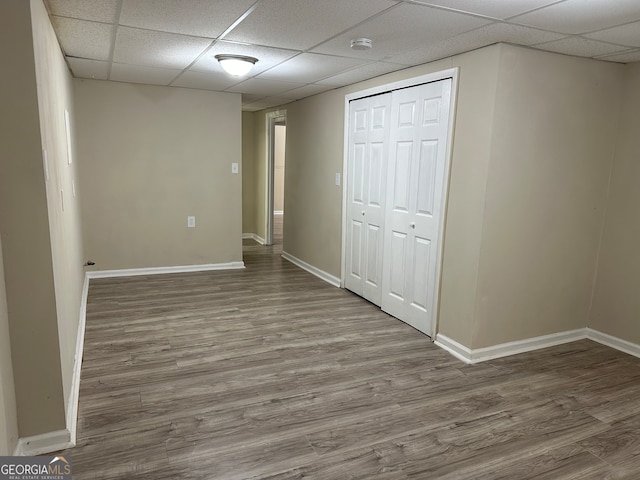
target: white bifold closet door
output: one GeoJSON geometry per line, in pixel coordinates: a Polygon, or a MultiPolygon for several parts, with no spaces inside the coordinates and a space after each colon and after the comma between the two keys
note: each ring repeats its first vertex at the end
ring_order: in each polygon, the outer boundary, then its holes
{"type": "Polygon", "coordinates": [[[385,218],[386,223],[383,256],[382,309],[425,333],[431,335],[434,318],[435,293],[438,279],[437,262],[446,172],[446,147],[448,131],[451,85],[451,79],[440,81],[393,92],[389,157],[387,173],[387,196],[385,218]]]}
{"type": "Polygon", "coordinates": [[[427,334],[432,334],[438,277],[438,255],[446,176],[446,146],[448,134],[451,91],[451,79],[440,81],[394,91],[388,94],[353,101],[350,108],[347,233],[347,264],[346,287],[380,306],[385,311],[427,334]]]}
{"type": "Polygon", "coordinates": [[[350,103],[348,174],[347,229],[347,247],[346,257],[347,269],[344,287],[380,306],[382,292],[381,288],[384,229],[386,179],[388,150],[389,146],[391,94],[387,94],[356,100],[350,103]]]}

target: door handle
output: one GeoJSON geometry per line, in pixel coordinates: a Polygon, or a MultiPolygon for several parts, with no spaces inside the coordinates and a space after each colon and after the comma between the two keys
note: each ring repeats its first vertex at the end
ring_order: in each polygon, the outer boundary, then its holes
{"type": "Polygon", "coordinates": [[[409,225],[410,228],[415,229],[416,224],[414,223],[416,222],[411,222],[409,225]]]}
{"type": "Polygon", "coordinates": [[[364,215],[365,217],[365,212],[363,209],[361,213],[363,217],[364,215]]]}

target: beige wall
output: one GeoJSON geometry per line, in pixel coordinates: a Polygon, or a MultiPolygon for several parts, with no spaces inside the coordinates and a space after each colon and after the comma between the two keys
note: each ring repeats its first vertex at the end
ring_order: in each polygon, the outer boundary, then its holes
{"type": "Polygon", "coordinates": [[[347,93],[453,67],[459,67],[459,85],[445,234],[439,322],[439,332],[473,349],[586,326],[600,235],[602,228],[621,97],[622,65],[547,53],[506,45],[495,45],[430,64],[412,68],[288,104],[287,141],[285,251],[333,275],[340,276],[342,188],[334,185],[335,172],[342,172],[344,97],[347,93]]]}
{"type": "Polygon", "coordinates": [[[589,327],[640,345],[640,295],[638,295],[638,285],[640,281],[640,256],[637,249],[640,244],[640,217],[639,213],[640,195],[640,62],[625,67],[625,81],[622,92],[624,100],[618,134],[616,154],[612,173],[609,199],[598,267],[598,271],[589,323],[589,327]]]}
{"type": "Polygon", "coordinates": [[[65,428],[64,406],[51,242],[41,145],[40,121],[36,88],[36,77],[30,3],[22,0],[6,0],[0,3],[0,18],[7,19],[0,30],[0,57],[8,74],[0,76],[0,90],[4,93],[0,115],[0,232],[4,265],[12,360],[20,436],[28,436],[65,428]]]}
{"type": "MultiPolygon", "coordinates": [[[[2,260],[2,256],[0,254],[0,456],[5,456],[12,455],[17,444],[18,438],[18,425],[12,364],[8,314],[7,309],[4,270],[2,260]]],[[[0,239],[0,253],[2,250],[1,237],[0,239]]]]}
{"type": "Polygon", "coordinates": [[[284,191],[285,169],[285,153],[286,131],[286,126],[282,125],[275,125],[274,140],[274,206],[273,204],[274,211],[284,211],[284,191]]]}
{"type": "Polygon", "coordinates": [[[607,195],[609,173],[614,152],[620,101],[622,65],[553,54],[504,45],[501,56],[485,202],[475,322],[471,347],[477,348],[579,328],[586,327],[607,195]]]}
{"type": "Polygon", "coordinates": [[[82,159],[80,173],[86,257],[96,262],[96,269],[119,269],[225,263],[242,260],[242,176],[231,172],[232,161],[241,164],[242,133],[240,95],[187,89],[75,79],[75,95],[78,155],[82,159]],[[188,215],[196,215],[196,228],[187,229],[188,215]]]}
{"type": "Polygon", "coordinates": [[[449,202],[444,250],[440,313],[440,330],[463,343],[471,343],[471,323],[475,314],[476,282],[478,263],[486,172],[490,153],[491,121],[496,89],[500,46],[493,46],[426,65],[405,70],[312,97],[287,105],[287,157],[285,189],[286,218],[283,250],[335,276],[340,276],[341,268],[342,186],[335,186],[335,174],[343,170],[344,96],[348,93],[454,67],[460,67],[457,109],[449,202]]]}
{"type": "Polygon", "coordinates": [[[256,233],[256,217],[255,213],[256,205],[255,162],[255,114],[252,112],[243,112],[242,115],[242,233],[256,233]]]}
{"type": "Polygon", "coordinates": [[[46,184],[57,314],[60,355],[65,406],[70,396],[77,338],[81,299],[84,279],[84,258],[76,175],[77,161],[74,154],[73,109],[72,79],[61,52],[46,10],[41,0],[32,0],[32,17],[42,145],[47,150],[49,165],[49,179],[46,184]],[[69,113],[70,125],[70,137],[71,164],[69,160],[65,111],[69,113]]]}

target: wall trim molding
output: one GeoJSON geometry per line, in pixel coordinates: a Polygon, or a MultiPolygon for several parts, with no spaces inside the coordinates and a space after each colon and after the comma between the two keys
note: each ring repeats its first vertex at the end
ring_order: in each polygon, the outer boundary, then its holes
{"type": "Polygon", "coordinates": [[[335,287],[340,288],[341,284],[339,278],[328,273],[288,253],[283,251],[281,255],[284,259],[303,269],[330,284],[335,287]]]}
{"type": "Polygon", "coordinates": [[[434,343],[439,347],[445,350],[458,359],[468,364],[474,363],[471,360],[471,350],[467,347],[456,341],[442,334],[437,334],[434,343]]]}
{"type": "Polygon", "coordinates": [[[265,239],[261,237],[254,233],[243,233],[242,236],[243,239],[250,239],[255,241],[261,245],[265,245],[265,239]]]}
{"type": "Polygon", "coordinates": [[[471,364],[527,352],[575,341],[587,338],[587,328],[578,329],[567,331],[510,342],[495,345],[476,349],[470,349],[450,338],[440,334],[436,336],[436,344],[461,360],[471,364]]]}
{"type": "Polygon", "coordinates": [[[207,264],[180,266],[156,267],[108,270],[102,270],[87,272],[88,279],[123,277],[149,275],[179,273],[186,273],[221,270],[240,269],[244,269],[244,262],[233,262],[214,264],[207,264]]]}
{"type": "Polygon", "coordinates": [[[590,328],[581,328],[573,330],[511,342],[475,349],[471,349],[444,335],[438,333],[434,343],[465,363],[473,364],[493,359],[527,352],[571,342],[584,339],[588,339],[631,355],[640,358],[640,345],[601,332],[590,328]]]}
{"type": "Polygon", "coordinates": [[[640,358],[640,345],[619,338],[587,327],[587,338],[596,342],[634,356],[640,358]]]}
{"type": "Polygon", "coordinates": [[[69,431],[65,429],[27,437],[20,438],[14,452],[14,456],[34,456],[61,450],[75,446],[71,441],[71,435],[69,431]]]}
{"type": "Polygon", "coordinates": [[[69,396],[66,414],[66,424],[67,430],[70,434],[70,440],[71,446],[75,446],[76,442],[77,424],[79,397],[80,381],[83,353],[86,323],[86,314],[89,285],[89,274],[85,272],[81,301],[79,317],[74,365],[70,395],[69,396]]]}

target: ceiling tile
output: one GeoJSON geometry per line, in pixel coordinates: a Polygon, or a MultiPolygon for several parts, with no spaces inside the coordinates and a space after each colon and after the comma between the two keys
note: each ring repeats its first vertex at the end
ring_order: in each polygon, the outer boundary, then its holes
{"type": "Polygon", "coordinates": [[[454,55],[500,42],[512,43],[526,46],[565,38],[565,35],[545,31],[528,27],[518,26],[500,22],[491,24],[453,37],[439,42],[435,42],[408,52],[389,57],[389,61],[408,66],[424,63],[454,55]]]}
{"type": "Polygon", "coordinates": [[[283,98],[279,97],[267,97],[252,103],[247,104],[243,104],[243,110],[248,111],[256,111],[265,109],[286,104],[292,102],[292,99],[283,98]]]}
{"type": "Polygon", "coordinates": [[[129,26],[180,34],[213,38],[217,37],[222,33],[256,1],[254,0],[158,0],[145,1],[135,0],[124,0],[119,24],[129,26]]]}
{"type": "Polygon", "coordinates": [[[74,77],[106,80],[108,77],[109,67],[109,63],[104,61],[91,60],[82,58],[75,58],[71,57],[67,59],[72,71],[74,77]]]}
{"type": "Polygon", "coordinates": [[[340,55],[376,60],[384,59],[403,52],[418,48],[424,48],[433,43],[490,23],[488,20],[416,4],[403,4],[382,14],[317,47],[313,51],[327,54],[340,55]],[[350,48],[350,40],[359,37],[365,37],[373,40],[373,46],[372,50],[355,51],[350,48]]]}
{"type": "Polygon", "coordinates": [[[180,70],[159,68],[144,66],[113,63],[111,70],[110,80],[116,81],[157,85],[168,85],[180,72],[180,70]]]}
{"type": "Polygon", "coordinates": [[[535,45],[538,49],[577,56],[590,57],[606,55],[629,50],[625,47],[601,42],[580,37],[569,37],[561,40],[535,45]]]}
{"type": "Polygon", "coordinates": [[[640,62],[640,50],[634,50],[618,54],[610,55],[597,58],[603,60],[623,63],[627,63],[640,62]]]}
{"type": "Polygon", "coordinates": [[[259,100],[265,98],[265,97],[266,96],[262,95],[242,94],[242,103],[243,105],[257,102],[259,100]]]}
{"type": "Polygon", "coordinates": [[[110,55],[113,26],[105,24],[67,18],[61,17],[52,17],[52,21],[61,45],[66,55],[70,56],[100,60],[108,60],[110,55]]]}
{"type": "Polygon", "coordinates": [[[290,90],[279,95],[289,99],[300,99],[305,97],[315,95],[332,89],[336,87],[328,85],[324,85],[310,84],[302,87],[290,90]]]}
{"type": "Polygon", "coordinates": [[[228,89],[226,91],[245,94],[253,94],[267,96],[276,96],[290,90],[304,86],[303,84],[283,81],[279,81],[267,80],[259,78],[251,78],[228,89]]]}
{"type": "Polygon", "coordinates": [[[569,34],[577,34],[591,32],[622,24],[640,20],[640,0],[565,0],[564,2],[558,3],[524,15],[515,17],[512,21],[523,24],[569,34]]]}
{"type": "Polygon", "coordinates": [[[640,22],[635,22],[633,23],[619,26],[584,35],[585,36],[593,39],[636,47],[640,47],[640,22]]]}
{"type": "Polygon", "coordinates": [[[502,42],[512,43],[527,46],[539,43],[558,40],[566,37],[565,35],[533,28],[505,23],[495,23],[469,32],[467,32],[452,38],[453,42],[464,43],[469,42],[472,46],[487,45],[502,42]]]}
{"type": "Polygon", "coordinates": [[[440,6],[491,17],[498,19],[505,19],[520,14],[557,2],[559,0],[518,0],[514,1],[496,0],[414,0],[418,3],[440,6]]]}
{"type": "Polygon", "coordinates": [[[319,81],[318,84],[331,86],[335,87],[348,85],[376,77],[388,73],[406,68],[406,65],[395,64],[383,62],[377,62],[365,65],[319,81]]]}
{"type": "Polygon", "coordinates": [[[251,75],[255,75],[284,61],[300,53],[299,51],[282,49],[260,46],[221,41],[217,41],[212,48],[191,67],[190,70],[199,71],[223,72],[218,62],[214,57],[219,54],[233,54],[257,57],[258,61],[251,71],[251,75]]]}
{"type": "Polygon", "coordinates": [[[152,66],[167,68],[184,69],[196,59],[210,44],[212,40],[203,38],[180,35],[169,33],[123,27],[118,27],[113,58],[114,62],[152,66]]]}
{"type": "Polygon", "coordinates": [[[390,0],[274,0],[263,0],[252,13],[237,26],[225,39],[254,44],[258,44],[298,50],[305,50],[378,13],[396,3],[390,0]]]}
{"type": "Polygon", "coordinates": [[[88,20],[107,23],[113,23],[117,22],[118,6],[118,0],[47,0],[52,15],[88,20]]]}
{"type": "Polygon", "coordinates": [[[260,75],[260,78],[275,80],[283,80],[294,81],[302,83],[316,83],[317,81],[336,74],[367,62],[365,60],[309,53],[305,53],[291,59],[275,67],[260,75]]]}
{"type": "Polygon", "coordinates": [[[184,87],[209,90],[224,90],[240,82],[239,80],[224,73],[205,72],[185,71],[178,79],[172,83],[172,86],[184,87]]]}

